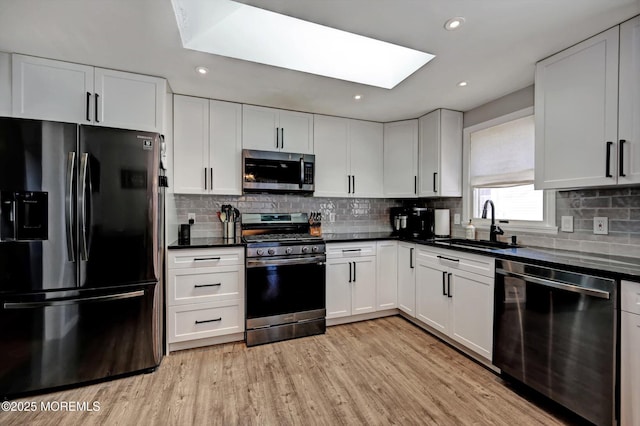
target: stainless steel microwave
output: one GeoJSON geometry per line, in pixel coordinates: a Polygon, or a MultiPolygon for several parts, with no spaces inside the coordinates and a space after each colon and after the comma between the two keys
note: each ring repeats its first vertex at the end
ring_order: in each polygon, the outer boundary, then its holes
{"type": "Polygon", "coordinates": [[[312,194],[314,189],[315,156],[311,154],[301,154],[281,152],[251,150],[243,149],[243,193],[299,193],[312,194]]]}

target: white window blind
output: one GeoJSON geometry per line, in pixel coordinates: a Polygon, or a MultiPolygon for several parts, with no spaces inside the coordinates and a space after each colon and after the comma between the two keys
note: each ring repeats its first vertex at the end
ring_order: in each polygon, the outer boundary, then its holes
{"type": "Polygon", "coordinates": [[[472,187],[487,187],[498,188],[532,184],[534,180],[534,116],[528,116],[470,133],[470,168],[469,182],[472,187]]]}

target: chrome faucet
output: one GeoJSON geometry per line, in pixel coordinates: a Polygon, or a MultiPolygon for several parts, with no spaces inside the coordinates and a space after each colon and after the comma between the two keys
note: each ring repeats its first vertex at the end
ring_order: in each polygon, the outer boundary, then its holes
{"type": "Polygon", "coordinates": [[[490,205],[491,207],[491,216],[490,237],[490,241],[497,241],[497,235],[503,235],[504,231],[500,227],[495,225],[495,208],[494,203],[490,200],[486,200],[483,207],[482,216],[483,220],[487,218],[487,206],[490,205]]]}

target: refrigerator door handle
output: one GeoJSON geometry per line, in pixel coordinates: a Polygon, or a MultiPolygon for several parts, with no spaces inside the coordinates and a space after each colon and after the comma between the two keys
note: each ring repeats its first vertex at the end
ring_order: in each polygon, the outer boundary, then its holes
{"type": "Polygon", "coordinates": [[[66,180],[65,197],[66,215],[65,213],[66,231],[66,236],[68,259],[71,262],[75,262],[74,232],[73,225],[75,221],[73,189],[75,160],[76,152],[69,152],[67,158],[66,180]]]}
{"type": "Polygon", "coordinates": [[[88,160],[88,153],[82,154],[80,168],[81,166],[80,179],[82,180],[81,197],[80,201],[81,205],[80,225],[81,239],[80,237],[81,253],[81,260],[88,261],[88,248],[87,233],[86,229],[87,225],[87,201],[86,197],[88,160]]]}
{"type": "Polygon", "coordinates": [[[4,309],[30,309],[47,307],[58,306],[73,305],[91,302],[107,302],[139,297],[143,297],[145,293],[144,289],[130,292],[112,295],[107,295],[79,298],[75,298],[55,300],[32,302],[5,302],[3,305],[4,309]]]}

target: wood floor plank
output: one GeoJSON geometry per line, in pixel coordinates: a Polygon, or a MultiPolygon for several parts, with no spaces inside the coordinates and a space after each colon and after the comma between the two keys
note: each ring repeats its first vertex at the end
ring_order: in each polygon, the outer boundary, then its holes
{"type": "Polygon", "coordinates": [[[496,375],[412,324],[399,317],[389,317],[375,320],[332,327],[323,335],[248,348],[242,342],[176,352],[165,358],[156,372],[59,392],[25,398],[17,401],[57,401],[100,402],[100,412],[0,412],[0,425],[127,425],[131,424],[186,425],[192,424],[241,425],[476,425],[570,425],[566,417],[546,410],[519,396],[496,375]]]}

